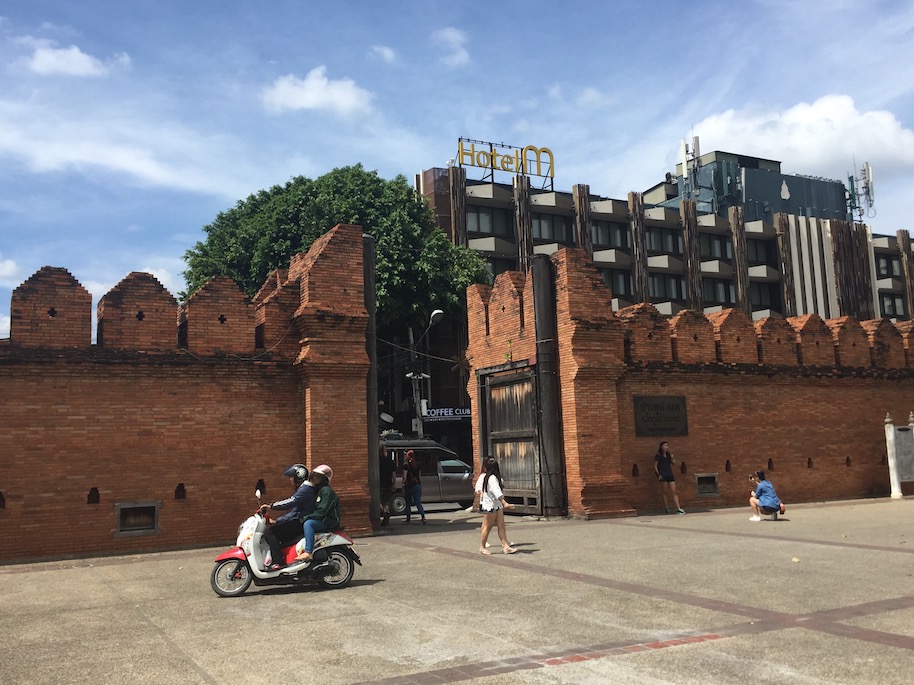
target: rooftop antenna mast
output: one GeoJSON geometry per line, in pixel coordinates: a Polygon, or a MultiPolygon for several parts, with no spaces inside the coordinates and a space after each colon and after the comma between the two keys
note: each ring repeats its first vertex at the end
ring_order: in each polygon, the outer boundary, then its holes
{"type": "Polygon", "coordinates": [[[865,216],[872,219],[876,214],[874,207],[875,200],[873,171],[872,167],[868,162],[864,162],[857,175],[848,175],[848,209],[851,214],[856,213],[858,222],[862,223],[865,216]]]}
{"type": "Polygon", "coordinates": [[[689,199],[698,199],[699,191],[699,173],[700,165],[699,161],[700,153],[698,136],[693,136],[691,149],[685,139],[681,139],[680,151],[682,174],[684,184],[685,196],[689,199]]]}

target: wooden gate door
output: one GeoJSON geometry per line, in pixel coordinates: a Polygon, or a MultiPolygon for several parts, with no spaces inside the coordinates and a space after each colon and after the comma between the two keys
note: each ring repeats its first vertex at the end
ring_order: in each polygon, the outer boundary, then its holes
{"type": "Polygon", "coordinates": [[[485,374],[480,376],[481,442],[485,451],[484,456],[492,456],[497,459],[504,482],[503,490],[508,501],[515,505],[515,512],[541,515],[543,511],[539,444],[537,426],[537,404],[536,381],[533,369],[527,368],[521,371],[514,370],[502,373],[485,374]]]}

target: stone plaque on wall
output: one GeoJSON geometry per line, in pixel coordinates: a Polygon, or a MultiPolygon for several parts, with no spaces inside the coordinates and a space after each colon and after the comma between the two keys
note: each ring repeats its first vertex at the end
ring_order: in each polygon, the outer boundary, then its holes
{"type": "Polygon", "coordinates": [[[650,437],[683,436],[688,435],[688,428],[686,404],[686,396],[634,396],[634,413],[635,431],[637,436],[650,437]]]}

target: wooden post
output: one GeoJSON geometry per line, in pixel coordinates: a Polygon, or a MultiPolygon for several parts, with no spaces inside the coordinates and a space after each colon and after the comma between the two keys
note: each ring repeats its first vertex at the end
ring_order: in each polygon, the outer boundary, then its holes
{"type": "Polygon", "coordinates": [[[532,222],[530,183],[529,177],[519,174],[513,178],[515,214],[515,234],[517,250],[517,267],[520,272],[525,273],[529,270],[531,257],[533,253],[532,222]]]}
{"type": "Polygon", "coordinates": [[[778,213],[775,218],[775,228],[781,275],[781,285],[783,304],[783,316],[792,317],[797,315],[794,285],[794,275],[791,250],[788,219],[786,214],[778,213]]]}
{"type": "Polygon", "coordinates": [[[575,211],[575,234],[576,244],[584,249],[589,259],[592,260],[593,256],[593,245],[591,229],[590,194],[590,190],[589,185],[583,184],[575,184],[572,188],[572,192],[575,211]]]}
{"type": "Polygon", "coordinates": [[[912,254],[910,234],[907,230],[903,229],[897,231],[897,240],[900,252],[900,256],[901,272],[904,283],[904,297],[905,315],[910,320],[914,320],[914,260],[912,254]]]}
{"type": "Polygon", "coordinates": [[[729,223],[733,252],[734,277],[737,307],[752,321],[752,306],[749,291],[748,256],[748,243],[745,232],[744,211],[742,206],[729,207],[729,223]]]}
{"type": "Polygon", "coordinates": [[[466,219],[466,171],[463,167],[453,166],[448,169],[448,174],[451,220],[451,226],[455,244],[465,247],[468,243],[466,219]]]}
{"type": "Polygon", "coordinates": [[[633,299],[639,302],[650,302],[647,277],[647,256],[645,226],[645,214],[642,194],[630,191],[628,198],[630,217],[630,225],[632,252],[632,267],[633,299]]]}
{"type": "Polygon", "coordinates": [[[681,200],[680,205],[680,220],[683,230],[684,253],[686,270],[686,297],[689,309],[699,313],[703,313],[700,242],[697,218],[697,203],[693,200],[681,200]]]}

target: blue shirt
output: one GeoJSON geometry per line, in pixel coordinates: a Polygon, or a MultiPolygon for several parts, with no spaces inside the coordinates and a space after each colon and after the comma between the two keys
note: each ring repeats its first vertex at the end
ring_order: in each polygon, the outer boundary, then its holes
{"type": "Polygon", "coordinates": [[[760,507],[772,509],[780,509],[780,501],[772,484],[768,480],[763,480],[758,483],[755,493],[755,497],[759,502],[760,507]]]}
{"type": "Polygon", "coordinates": [[[275,510],[288,510],[287,513],[276,519],[276,523],[280,523],[286,521],[294,519],[301,520],[314,511],[316,504],[316,495],[314,487],[309,481],[305,481],[299,486],[291,497],[272,503],[271,508],[275,510]]]}

